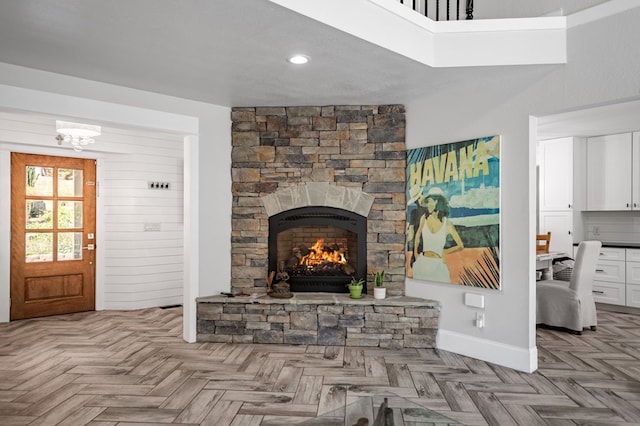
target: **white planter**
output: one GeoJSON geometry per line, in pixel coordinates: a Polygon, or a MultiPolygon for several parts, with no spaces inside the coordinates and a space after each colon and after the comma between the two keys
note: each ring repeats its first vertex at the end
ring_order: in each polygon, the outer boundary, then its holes
{"type": "Polygon", "coordinates": [[[386,295],[386,288],[384,287],[374,287],[374,298],[377,299],[385,299],[386,295]]]}

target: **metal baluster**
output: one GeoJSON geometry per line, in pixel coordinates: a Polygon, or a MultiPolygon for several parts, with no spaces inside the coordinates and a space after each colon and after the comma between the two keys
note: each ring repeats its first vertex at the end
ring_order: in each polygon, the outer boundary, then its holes
{"type": "Polygon", "coordinates": [[[449,21],[450,19],[450,0],[447,0],[446,5],[446,20],[449,21]]]}
{"type": "Polygon", "coordinates": [[[467,16],[466,17],[467,20],[472,20],[473,18],[473,13],[474,5],[473,0],[467,0],[466,13],[467,16]]]}
{"type": "Polygon", "coordinates": [[[439,21],[439,12],[440,0],[436,0],[436,21],[439,21]]]}
{"type": "Polygon", "coordinates": [[[456,20],[459,20],[460,18],[460,0],[457,0],[456,11],[456,20]]]}

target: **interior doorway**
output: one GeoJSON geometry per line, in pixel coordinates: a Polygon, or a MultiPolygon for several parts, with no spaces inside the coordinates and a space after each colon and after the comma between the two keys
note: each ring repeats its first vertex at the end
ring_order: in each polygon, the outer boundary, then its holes
{"type": "Polygon", "coordinates": [[[10,270],[11,320],[94,310],[95,304],[96,163],[95,159],[85,159],[11,153],[11,257],[10,270]]]}

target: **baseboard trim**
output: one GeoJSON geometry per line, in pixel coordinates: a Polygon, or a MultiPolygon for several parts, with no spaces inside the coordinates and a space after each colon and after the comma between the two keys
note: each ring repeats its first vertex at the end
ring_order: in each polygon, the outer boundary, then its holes
{"type": "Polygon", "coordinates": [[[534,372],[538,368],[537,352],[537,348],[533,347],[528,349],[505,344],[441,329],[438,333],[437,340],[437,348],[484,361],[521,371],[528,373],[534,372]]]}

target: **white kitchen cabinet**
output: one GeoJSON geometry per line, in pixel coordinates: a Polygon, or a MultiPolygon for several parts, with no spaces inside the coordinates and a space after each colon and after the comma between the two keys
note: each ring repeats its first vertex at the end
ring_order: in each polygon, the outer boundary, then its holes
{"type": "Polygon", "coordinates": [[[632,210],[640,210],[640,132],[634,132],[632,138],[632,189],[632,210]]]}
{"type": "MultiPolygon", "coordinates": [[[[592,291],[595,302],[625,306],[627,292],[625,279],[626,273],[626,253],[624,248],[608,247],[602,247],[597,261],[592,291]]],[[[574,246],[574,259],[577,246],[574,246]]]]}
{"type": "Polygon", "coordinates": [[[587,190],[586,209],[592,211],[625,210],[640,209],[640,178],[636,175],[640,175],[640,165],[637,160],[640,156],[640,142],[638,142],[638,136],[631,133],[618,134],[587,138],[587,190]],[[636,185],[632,185],[635,180],[636,185]],[[632,198],[636,194],[636,199],[632,198]]]}
{"type": "Polygon", "coordinates": [[[573,211],[540,211],[539,216],[539,228],[541,233],[551,232],[551,237],[549,251],[557,251],[571,254],[574,241],[573,236],[573,211]]]}
{"type": "Polygon", "coordinates": [[[574,138],[569,137],[557,139],[540,141],[538,154],[539,174],[540,179],[539,194],[539,211],[564,211],[571,210],[573,203],[573,164],[574,138]]]}
{"type": "Polygon", "coordinates": [[[569,137],[539,141],[538,148],[538,164],[539,168],[538,191],[538,234],[545,234],[551,231],[550,251],[559,251],[571,254],[573,243],[582,239],[583,229],[581,211],[585,204],[585,186],[586,140],[582,138],[569,137]]]}
{"type": "Polygon", "coordinates": [[[626,305],[633,307],[640,307],[640,249],[627,249],[626,274],[626,305]]]}

